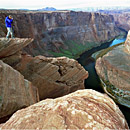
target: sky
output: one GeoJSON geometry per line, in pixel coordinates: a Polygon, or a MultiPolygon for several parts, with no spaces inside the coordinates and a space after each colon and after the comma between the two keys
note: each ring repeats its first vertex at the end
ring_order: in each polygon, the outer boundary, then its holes
{"type": "Polygon", "coordinates": [[[0,0],[0,8],[13,9],[39,9],[47,7],[53,7],[57,9],[65,9],[76,8],[80,8],[96,6],[129,6],[130,8],[130,0],[0,0]]]}

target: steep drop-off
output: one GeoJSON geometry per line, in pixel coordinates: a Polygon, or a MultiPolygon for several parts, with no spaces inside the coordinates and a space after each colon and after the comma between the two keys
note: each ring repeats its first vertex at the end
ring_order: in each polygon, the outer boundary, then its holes
{"type": "Polygon", "coordinates": [[[14,18],[14,26],[15,36],[18,37],[25,38],[27,37],[34,38],[34,42],[24,49],[30,54],[35,56],[41,54],[41,55],[50,56],[66,56],[74,58],[76,57],[83,52],[96,46],[99,46],[100,44],[110,40],[114,38],[119,35],[120,32],[116,26],[113,17],[114,16],[97,13],[83,12],[64,11],[56,12],[36,12],[26,11],[28,12],[22,11],[0,11],[0,37],[2,37],[6,35],[6,29],[4,24],[4,20],[7,15],[11,14],[14,18]]]}
{"type": "Polygon", "coordinates": [[[100,12],[108,15],[112,15],[114,18],[115,23],[117,27],[126,31],[127,33],[130,29],[130,12],[126,10],[125,12],[125,10],[121,11],[123,10],[117,11],[112,10],[114,11],[103,10],[105,11],[100,11],[100,12]]]}
{"type": "Polygon", "coordinates": [[[100,77],[104,87],[105,92],[106,92],[119,103],[130,108],[130,33],[129,31],[125,45],[124,44],[116,47],[112,50],[107,53],[102,57],[98,58],[96,62],[96,70],[99,76],[100,77]]]}
{"type": "MultiPolygon", "coordinates": [[[[33,39],[29,38],[19,38],[11,39],[7,40],[6,38],[0,38],[0,60],[2,60],[6,63],[11,66],[16,70],[18,70],[27,80],[31,81],[33,85],[37,87],[39,91],[39,95],[40,99],[50,98],[54,98],[65,95],[80,89],[84,89],[84,79],[88,78],[88,73],[76,60],[67,58],[66,57],[54,58],[48,58],[43,56],[39,56],[33,57],[27,54],[21,52],[20,50],[33,41],[33,39]]],[[[11,82],[15,82],[14,80],[11,82]]]]}
{"type": "Polygon", "coordinates": [[[120,28],[126,30],[124,31],[129,31],[130,29],[130,13],[120,13],[116,14],[112,14],[114,18],[116,25],[120,28]]]}
{"type": "Polygon", "coordinates": [[[113,15],[116,25],[120,28],[126,30],[124,31],[129,31],[130,29],[130,13],[128,12],[124,12],[120,13],[114,13],[110,14],[113,15]]]}

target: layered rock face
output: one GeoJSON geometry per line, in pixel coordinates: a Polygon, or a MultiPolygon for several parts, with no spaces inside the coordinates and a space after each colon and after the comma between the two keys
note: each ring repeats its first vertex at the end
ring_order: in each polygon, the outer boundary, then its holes
{"type": "Polygon", "coordinates": [[[83,89],[84,87],[84,78],[85,80],[88,76],[88,72],[75,60],[64,57],[58,58],[47,58],[43,56],[32,57],[27,55],[23,55],[22,57],[22,61],[14,67],[25,76],[25,78],[32,82],[35,86],[37,86],[39,91],[40,99],[44,99],[49,97],[53,98],[57,97],[62,96],[71,92],[73,92],[79,89],[83,89]]]}
{"type": "Polygon", "coordinates": [[[1,129],[128,129],[128,126],[125,120],[123,115],[112,99],[111,99],[107,96],[93,90],[80,90],[73,93],[63,97],[55,99],[49,99],[42,101],[27,108],[21,110],[15,113],[6,123],[1,126],[1,129]]]}
{"type": "Polygon", "coordinates": [[[33,41],[33,39],[29,38],[19,38],[11,39],[7,40],[6,38],[0,38],[0,58],[3,58],[11,56],[22,50],[22,49],[33,41]]]}
{"type": "Polygon", "coordinates": [[[65,55],[69,57],[74,57],[83,52],[86,50],[90,49],[101,44],[102,43],[112,39],[116,37],[115,36],[119,35],[119,32],[115,25],[113,17],[110,15],[103,15],[99,13],[77,12],[68,11],[52,12],[32,12],[26,11],[28,12],[22,11],[1,11],[0,14],[0,19],[1,29],[0,36],[5,36],[6,32],[6,28],[4,26],[4,20],[7,15],[11,14],[14,18],[14,24],[15,36],[18,37],[25,37],[23,38],[29,37],[34,38],[34,42],[28,46],[25,50],[30,54],[35,56],[41,54],[45,56],[61,56],[65,55]]]}
{"type": "Polygon", "coordinates": [[[114,13],[110,11],[111,12],[107,12],[108,15],[112,15],[114,18],[115,23],[117,26],[117,27],[122,29],[128,32],[130,29],[130,13],[129,12],[121,11],[114,13]]]}
{"type": "Polygon", "coordinates": [[[130,46],[129,45],[130,33],[128,33],[127,39],[125,43],[125,45],[121,45],[115,48],[111,51],[109,52],[101,58],[99,58],[96,62],[96,70],[102,81],[103,82],[105,91],[111,96],[119,103],[128,107],[130,107],[130,54],[129,50],[130,46]]]}
{"type": "Polygon", "coordinates": [[[15,112],[16,111],[20,109],[31,105],[39,101],[38,91],[37,88],[32,85],[31,82],[28,81],[24,79],[24,78],[19,72],[15,70],[11,67],[8,65],[4,63],[0,60],[0,123],[5,118],[9,116],[15,112]]]}
{"type": "Polygon", "coordinates": [[[127,31],[129,31],[130,29],[130,13],[128,12],[123,13],[122,11],[122,13],[114,14],[112,14],[115,20],[117,26],[127,31]]]}
{"type": "Polygon", "coordinates": [[[6,63],[12,66],[13,66],[20,62],[22,57],[21,58],[22,51],[21,51],[22,49],[33,41],[33,39],[29,38],[19,38],[11,39],[7,40],[6,38],[0,38],[0,59],[6,63]]]}

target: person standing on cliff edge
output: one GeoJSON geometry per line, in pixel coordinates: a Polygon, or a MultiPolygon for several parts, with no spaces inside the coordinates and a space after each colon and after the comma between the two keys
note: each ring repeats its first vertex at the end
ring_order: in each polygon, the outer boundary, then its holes
{"type": "Polygon", "coordinates": [[[11,24],[13,23],[13,17],[10,15],[5,18],[5,22],[7,29],[8,32],[7,33],[6,38],[8,39],[10,34],[11,34],[11,38],[14,38],[13,31],[11,24]]]}

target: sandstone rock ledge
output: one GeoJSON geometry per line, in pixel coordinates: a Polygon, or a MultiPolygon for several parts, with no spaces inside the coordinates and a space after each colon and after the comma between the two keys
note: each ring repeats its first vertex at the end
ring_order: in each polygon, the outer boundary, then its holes
{"type": "MultiPolygon", "coordinates": [[[[121,31],[116,27],[114,20],[112,15],[108,15],[100,13],[83,12],[65,11],[50,12],[24,11],[13,11],[3,10],[1,11],[0,12],[0,24],[1,22],[0,31],[0,37],[1,37],[5,36],[6,32],[5,23],[4,18],[10,14],[14,17],[15,21],[14,26],[15,33],[17,37],[25,38],[29,37],[34,38],[34,42],[26,48],[26,52],[30,54],[35,56],[39,55],[50,56],[59,56],[64,55],[72,57],[76,57],[83,52],[92,48],[98,46],[102,43],[104,43],[114,38],[119,35],[121,31]]],[[[122,21],[125,23],[127,22],[122,21]]]]}
{"type": "Polygon", "coordinates": [[[129,33],[126,40],[125,45],[121,45],[117,47],[111,51],[109,52],[101,58],[99,58],[96,62],[96,70],[104,85],[104,87],[105,91],[119,103],[128,107],[130,107],[130,54],[129,50],[130,46],[129,47],[130,37],[130,33],[129,33]]]}
{"type": "Polygon", "coordinates": [[[126,121],[125,120],[123,115],[115,103],[107,96],[93,90],[79,90],[75,92],[66,96],[55,99],[47,99],[31,106],[27,108],[17,111],[6,123],[1,126],[1,129],[93,129],[97,130],[114,129],[128,129],[128,126],[126,121]]]}
{"type": "Polygon", "coordinates": [[[0,60],[1,60],[10,65],[11,66],[12,66],[18,63],[19,61],[20,63],[21,57],[22,49],[33,41],[33,39],[29,38],[15,38],[13,39],[11,38],[7,40],[6,38],[0,38],[0,60]]]}
{"type": "Polygon", "coordinates": [[[7,40],[6,38],[0,38],[0,58],[2,58],[10,56],[17,53],[18,52],[33,41],[33,39],[31,38],[15,38],[13,39],[11,38],[7,40]]]}
{"type": "Polygon", "coordinates": [[[65,95],[80,89],[84,89],[84,78],[85,80],[88,76],[88,73],[76,60],[67,58],[66,57],[54,58],[47,58],[43,56],[32,57],[28,55],[23,55],[22,57],[22,61],[14,67],[26,77],[25,78],[32,82],[34,86],[38,87],[40,99],[44,99],[49,97],[54,98],[65,95]]]}
{"type": "Polygon", "coordinates": [[[39,101],[38,91],[29,81],[25,80],[23,76],[17,71],[13,69],[13,68],[8,65],[4,63],[0,60],[0,122],[4,122],[6,120],[5,118],[11,115],[16,111],[22,108],[24,108],[33,104],[39,101]]]}

